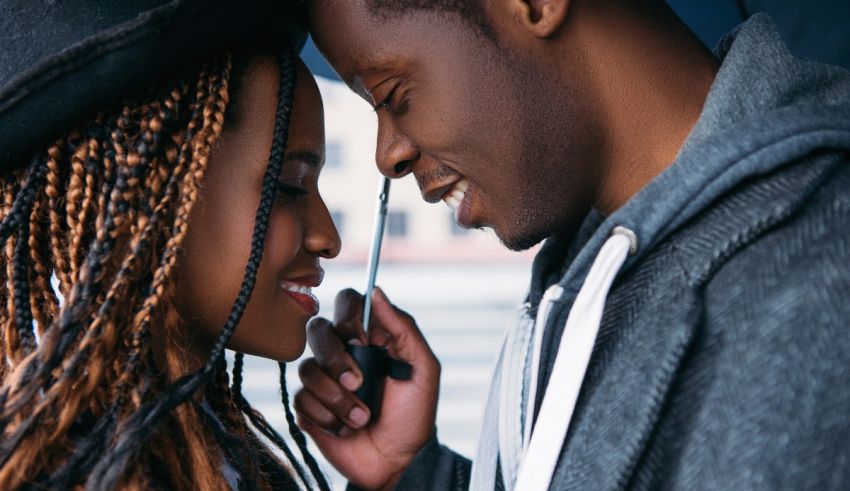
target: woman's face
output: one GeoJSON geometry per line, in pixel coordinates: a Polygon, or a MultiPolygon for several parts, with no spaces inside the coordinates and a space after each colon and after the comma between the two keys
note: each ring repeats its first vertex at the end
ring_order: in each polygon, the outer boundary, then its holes
{"type": "MultiPolygon", "coordinates": [[[[265,172],[272,143],[278,95],[278,61],[270,55],[251,58],[226,113],[220,144],[212,151],[178,264],[176,299],[177,310],[188,329],[188,338],[197,355],[204,357],[226,321],[244,276],[265,172]]],[[[271,212],[264,251],[253,294],[228,347],[238,351],[283,361],[295,360],[304,350],[306,321],[318,312],[318,303],[309,291],[323,280],[320,258],[334,258],[340,251],[340,239],[318,190],[317,182],[324,159],[324,131],[322,102],[314,78],[299,61],[286,151],[278,194],[271,212]]]]}

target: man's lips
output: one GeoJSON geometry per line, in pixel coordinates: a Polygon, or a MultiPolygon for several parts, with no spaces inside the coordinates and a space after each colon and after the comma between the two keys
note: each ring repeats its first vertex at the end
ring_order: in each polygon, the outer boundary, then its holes
{"type": "Polygon", "coordinates": [[[474,194],[469,180],[465,177],[458,174],[453,174],[450,180],[435,180],[434,183],[428,183],[421,185],[427,176],[423,176],[422,180],[417,179],[420,183],[422,190],[422,196],[425,201],[431,203],[436,203],[442,200],[448,206],[455,212],[455,217],[457,221],[462,227],[469,228],[473,226],[473,221],[471,216],[472,208],[472,198],[474,194]]]}
{"type": "Polygon", "coordinates": [[[451,192],[457,183],[465,179],[462,178],[457,178],[450,181],[432,184],[422,190],[422,196],[425,201],[429,203],[437,203],[443,199],[446,194],[451,192]]]}
{"type": "Polygon", "coordinates": [[[456,213],[456,220],[459,225],[464,228],[471,228],[475,225],[473,221],[472,212],[472,203],[475,196],[475,191],[474,187],[468,184],[466,190],[463,194],[463,198],[459,204],[456,213]]]}
{"type": "Polygon", "coordinates": [[[469,181],[466,179],[462,179],[456,183],[442,196],[442,200],[453,210],[457,211],[464,199],[469,187],[469,181]]]}

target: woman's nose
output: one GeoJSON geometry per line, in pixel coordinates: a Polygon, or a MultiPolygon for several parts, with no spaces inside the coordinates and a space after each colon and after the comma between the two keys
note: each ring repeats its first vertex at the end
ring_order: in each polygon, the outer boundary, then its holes
{"type": "Polygon", "coordinates": [[[304,240],[304,246],[310,252],[317,255],[322,258],[329,259],[333,258],[339,255],[341,248],[341,240],[335,225],[325,204],[322,202],[317,214],[312,219],[308,218],[311,224],[307,229],[304,240]]]}

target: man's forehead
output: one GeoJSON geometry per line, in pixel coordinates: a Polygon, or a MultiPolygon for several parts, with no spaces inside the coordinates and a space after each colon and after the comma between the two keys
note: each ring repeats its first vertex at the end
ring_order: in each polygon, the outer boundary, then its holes
{"type": "Polygon", "coordinates": [[[310,28],[312,36],[321,50],[338,72],[341,78],[350,85],[357,74],[375,68],[375,57],[381,49],[380,26],[375,25],[375,20],[369,15],[361,0],[313,0],[310,5],[310,28]]]}
{"type": "Polygon", "coordinates": [[[311,12],[311,30],[317,45],[344,82],[359,95],[369,100],[368,89],[384,74],[400,74],[417,65],[421,59],[445,55],[445,53],[434,53],[434,46],[447,36],[478,36],[469,27],[455,16],[424,9],[414,9],[398,15],[384,16],[372,13],[365,0],[319,0],[311,12]]]}
{"type": "Polygon", "coordinates": [[[367,33],[372,30],[377,19],[370,13],[363,0],[310,0],[309,5],[309,26],[312,33],[321,32],[335,33],[340,30],[367,33]]]}
{"type": "Polygon", "coordinates": [[[408,46],[410,39],[402,33],[398,26],[373,17],[364,18],[366,9],[348,6],[342,2],[327,0],[327,4],[323,11],[311,16],[311,31],[317,45],[343,81],[353,90],[363,97],[368,97],[366,80],[401,67],[416,51],[412,46],[408,46]],[[338,7],[341,11],[333,11],[338,7]]]}

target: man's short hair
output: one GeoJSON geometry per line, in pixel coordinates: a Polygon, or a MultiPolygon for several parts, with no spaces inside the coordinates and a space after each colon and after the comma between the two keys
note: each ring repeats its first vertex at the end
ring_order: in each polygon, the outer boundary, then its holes
{"type": "Polygon", "coordinates": [[[487,38],[495,39],[495,34],[490,25],[482,6],[483,0],[367,0],[367,5],[373,15],[380,17],[387,18],[393,15],[402,14],[414,10],[450,13],[456,14],[471,25],[487,38]]]}

